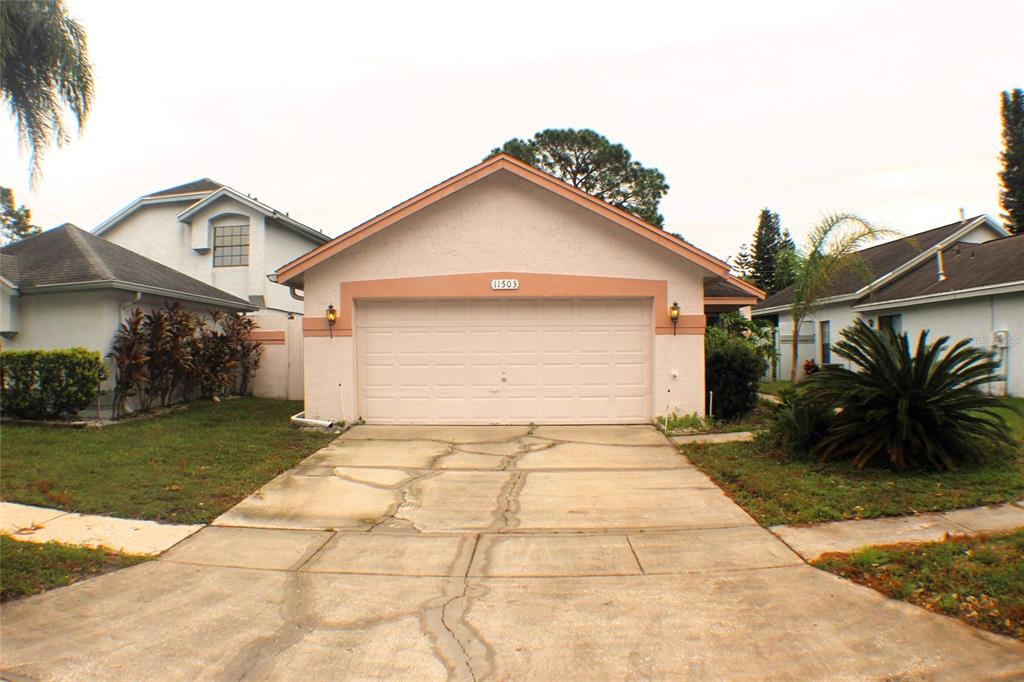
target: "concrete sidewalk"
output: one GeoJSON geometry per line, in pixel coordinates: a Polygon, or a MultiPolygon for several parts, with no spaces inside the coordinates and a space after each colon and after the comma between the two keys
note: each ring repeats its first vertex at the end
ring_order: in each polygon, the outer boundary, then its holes
{"type": "Polygon", "coordinates": [[[910,516],[822,523],[772,526],[770,530],[808,562],[828,552],[852,552],[867,546],[917,542],[938,542],[948,535],[972,535],[981,533],[1007,531],[1024,528],[1024,500],[1013,503],[910,516]]]}
{"type": "Polygon", "coordinates": [[[0,507],[0,532],[20,541],[42,543],[54,541],[66,544],[94,547],[104,547],[127,554],[144,555],[154,555],[159,554],[201,529],[204,525],[181,525],[163,524],[152,521],[116,518],[96,515],[88,515],[7,502],[1,502],[0,507]]]}

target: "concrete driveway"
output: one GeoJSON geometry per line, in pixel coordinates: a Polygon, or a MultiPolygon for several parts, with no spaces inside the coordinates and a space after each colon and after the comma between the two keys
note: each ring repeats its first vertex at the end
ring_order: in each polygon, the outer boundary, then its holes
{"type": "Polygon", "coordinates": [[[651,427],[361,427],[352,430],[155,561],[2,607],[2,671],[10,679],[237,680],[416,679],[584,680],[649,679],[1009,679],[1024,676],[1024,645],[884,597],[807,566],[786,546],[754,522],[651,427]]]}

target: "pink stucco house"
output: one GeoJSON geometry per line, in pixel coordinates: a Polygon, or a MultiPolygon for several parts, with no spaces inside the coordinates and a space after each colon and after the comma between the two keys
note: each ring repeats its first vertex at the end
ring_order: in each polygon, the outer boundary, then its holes
{"type": "Polygon", "coordinates": [[[703,345],[706,313],[739,308],[764,299],[763,292],[729,275],[729,265],[683,240],[510,157],[501,154],[458,174],[277,269],[276,281],[304,294],[305,409],[308,418],[334,420],[363,418],[370,423],[639,423],[668,412],[704,413],[703,345]]]}

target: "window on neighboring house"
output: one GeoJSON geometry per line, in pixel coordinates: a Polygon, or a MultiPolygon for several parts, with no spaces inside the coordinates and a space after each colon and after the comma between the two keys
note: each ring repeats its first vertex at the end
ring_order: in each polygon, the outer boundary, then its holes
{"type": "Polygon", "coordinates": [[[902,322],[900,313],[893,315],[885,315],[879,316],[878,327],[879,325],[879,330],[884,329],[891,329],[894,333],[898,335],[902,333],[902,322]]]}
{"type": "Polygon", "coordinates": [[[819,333],[821,356],[821,361],[822,365],[831,364],[830,321],[823,321],[819,323],[819,333]]]}
{"type": "Polygon", "coordinates": [[[213,267],[238,266],[247,266],[249,261],[249,225],[214,225],[213,267]]]}

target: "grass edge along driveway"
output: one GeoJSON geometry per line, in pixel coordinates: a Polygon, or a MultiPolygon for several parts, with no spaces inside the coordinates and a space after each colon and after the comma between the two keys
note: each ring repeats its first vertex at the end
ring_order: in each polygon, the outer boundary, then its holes
{"type": "Polygon", "coordinates": [[[874,589],[890,597],[910,602],[931,611],[955,617],[971,625],[1024,640],[1024,530],[1014,532],[950,539],[934,543],[869,547],[850,554],[828,554],[813,562],[814,566],[874,589]]]}
{"type": "Polygon", "coordinates": [[[67,545],[51,542],[42,544],[16,540],[6,535],[0,535],[0,601],[6,601],[60,587],[149,560],[155,557],[138,556],[123,554],[103,548],[97,549],[67,545]]]}
{"type": "Polygon", "coordinates": [[[242,397],[221,402],[195,402],[182,410],[159,417],[113,425],[98,430],[4,425],[0,468],[0,490],[3,500],[79,512],[180,523],[207,523],[278,474],[291,467],[333,439],[334,435],[296,430],[289,426],[288,417],[302,409],[302,402],[242,397]]]}

